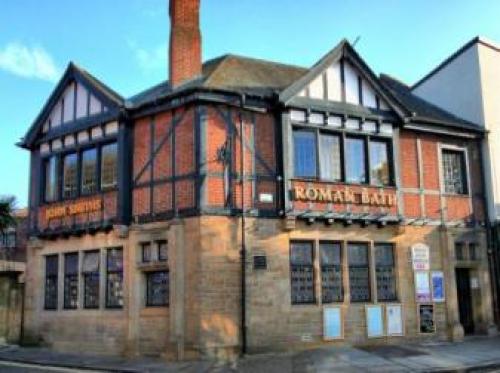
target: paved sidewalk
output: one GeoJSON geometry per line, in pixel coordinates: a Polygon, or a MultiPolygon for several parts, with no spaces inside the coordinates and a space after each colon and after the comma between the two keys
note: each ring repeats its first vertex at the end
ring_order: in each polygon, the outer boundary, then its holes
{"type": "Polygon", "coordinates": [[[500,338],[476,337],[467,339],[462,343],[435,343],[357,348],[349,347],[326,347],[295,353],[268,354],[247,356],[234,364],[224,364],[206,361],[166,363],[160,360],[147,358],[133,359],[58,353],[42,348],[25,348],[14,346],[0,347],[0,361],[6,361],[39,365],[43,367],[58,367],[105,372],[215,372],[256,372],[260,373],[339,372],[447,372],[455,371],[464,372],[485,372],[500,371],[500,338]]]}

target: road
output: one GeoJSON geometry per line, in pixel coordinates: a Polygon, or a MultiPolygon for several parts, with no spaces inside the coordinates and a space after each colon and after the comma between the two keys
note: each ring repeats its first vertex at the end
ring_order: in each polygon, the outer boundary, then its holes
{"type": "Polygon", "coordinates": [[[0,361],[0,373],[9,372],[19,373],[23,372],[44,373],[58,372],[63,373],[99,373],[103,371],[89,370],[85,370],[73,369],[57,367],[45,366],[33,364],[17,363],[16,362],[0,361]]]}

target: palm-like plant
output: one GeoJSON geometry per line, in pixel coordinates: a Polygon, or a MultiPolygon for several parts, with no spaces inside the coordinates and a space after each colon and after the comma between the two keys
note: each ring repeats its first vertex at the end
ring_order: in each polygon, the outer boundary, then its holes
{"type": "Polygon", "coordinates": [[[11,196],[0,196],[0,233],[3,233],[7,228],[16,224],[16,220],[13,215],[15,207],[15,197],[11,196]]]}

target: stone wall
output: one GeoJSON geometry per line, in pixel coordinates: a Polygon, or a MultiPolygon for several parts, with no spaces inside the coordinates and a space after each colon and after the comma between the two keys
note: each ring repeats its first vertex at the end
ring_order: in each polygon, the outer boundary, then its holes
{"type": "Polygon", "coordinates": [[[18,343],[20,339],[21,335],[22,300],[23,296],[23,284],[19,283],[16,275],[0,274],[0,344],[5,343],[18,343]]]}

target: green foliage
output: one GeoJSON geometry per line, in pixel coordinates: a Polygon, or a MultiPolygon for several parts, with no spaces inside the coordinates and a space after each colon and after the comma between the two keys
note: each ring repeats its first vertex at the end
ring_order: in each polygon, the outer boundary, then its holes
{"type": "Polygon", "coordinates": [[[4,230],[11,226],[16,225],[16,220],[13,215],[15,207],[15,197],[11,196],[0,196],[0,233],[4,233],[4,230]]]}

